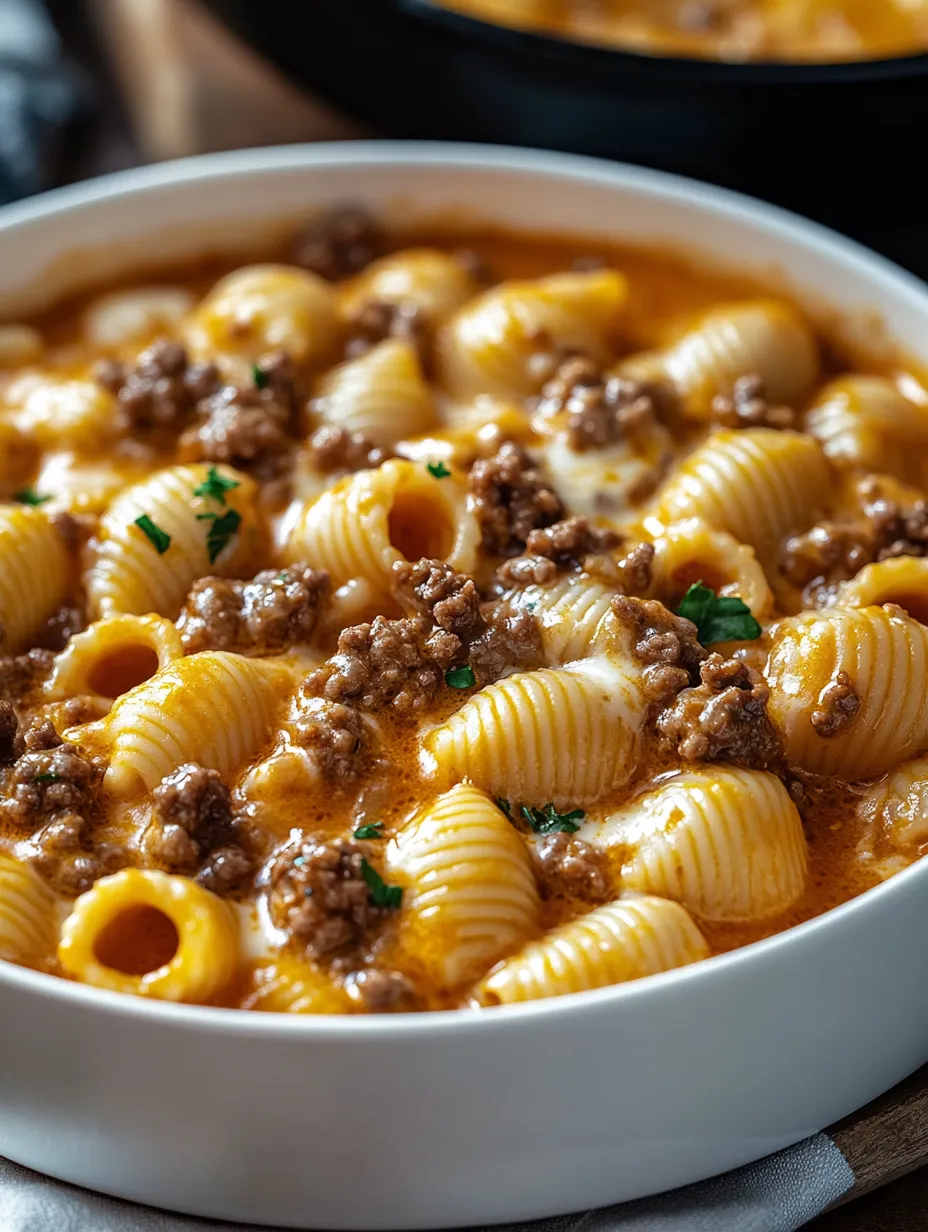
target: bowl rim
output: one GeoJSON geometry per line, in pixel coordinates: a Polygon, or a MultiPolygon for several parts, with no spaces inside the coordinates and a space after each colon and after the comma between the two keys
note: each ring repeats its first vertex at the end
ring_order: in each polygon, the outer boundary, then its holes
{"type": "MultiPolygon", "coordinates": [[[[737,225],[751,224],[781,243],[823,249],[828,256],[928,313],[928,285],[889,260],[822,225],[739,193],[671,174],[584,156],[499,146],[443,142],[359,141],[280,146],[202,155],[119,172],[0,207],[0,244],[14,230],[108,202],[127,201],[156,190],[279,171],[362,166],[396,169],[403,166],[458,169],[472,167],[510,175],[514,170],[637,192],[708,211],[737,225]]],[[[300,1015],[172,1003],[108,991],[0,960],[0,985],[103,1013],[153,1020],[197,1031],[229,1031],[258,1036],[330,1039],[376,1032],[380,1038],[394,1039],[431,1031],[454,1034],[471,1031],[520,1030],[528,1020],[546,1020],[585,1010],[607,1012],[632,998],[665,995],[692,980],[720,980],[749,963],[838,929],[850,916],[872,911],[918,878],[928,878],[927,857],[842,904],[769,937],[689,965],[630,982],[544,1000],[480,1009],[386,1015],[300,1015]]]]}
{"type": "Polygon", "coordinates": [[[901,79],[928,75],[928,50],[875,59],[778,61],[769,59],[738,61],[665,54],[659,55],[558,36],[531,29],[508,26],[442,7],[436,0],[387,0],[387,5],[406,18],[465,37],[470,40],[521,53],[569,61],[582,70],[600,69],[614,74],[626,69],[684,83],[757,84],[812,84],[819,85],[901,79]]]}

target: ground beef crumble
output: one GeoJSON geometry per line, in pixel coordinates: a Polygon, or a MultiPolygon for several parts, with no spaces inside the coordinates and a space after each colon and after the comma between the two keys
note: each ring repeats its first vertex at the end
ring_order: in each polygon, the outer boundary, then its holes
{"type": "Polygon", "coordinates": [[[708,654],[698,641],[696,627],[692,622],[671,613],[661,602],[617,595],[611,602],[616,618],[631,630],[634,641],[633,653],[644,667],[643,680],[646,693],[651,701],[658,705],[665,704],[684,688],[699,683],[701,665],[708,654]]]}
{"type": "Polygon", "coordinates": [[[395,454],[376,445],[361,433],[353,433],[344,428],[331,425],[322,425],[314,432],[309,441],[309,457],[313,469],[322,474],[348,473],[366,469],[375,469],[395,454]]]}
{"type": "Polygon", "coordinates": [[[208,650],[226,650],[255,655],[278,653],[295,644],[308,642],[312,637],[320,611],[330,592],[329,576],[324,572],[314,570],[304,563],[297,563],[283,569],[262,571],[248,582],[209,576],[199,579],[188,596],[177,625],[187,654],[208,650]]]}
{"type": "Polygon", "coordinates": [[[14,700],[19,700],[36,688],[48,677],[54,667],[54,653],[47,649],[33,649],[23,654],[0,657],[0,698],[14,700]]]}
{"type": "Polygon", "coordinates": [[[469,478],[475,512],[481,527],[484,548],[491,554],[502,556],[517,556],[524,550],[527,538],[533,530],[550,526],[564,518],[564,509],[559,497],[527,453],[514,443],[506,441],[492,457],[479,459],[471,467],[469,478]]]}
{"type": "Polygon", "coordinates": [[[529,533],[526,543],[526,554],[548,558],[560,566],[574,566],[581,567],[585,557],[608,553],[620,543],[620,536],[610,529],[595,526],[587,518],[574,516],[559,522],[545,529],[534,530],[529,533]]]}
{"type": "Polygon", "coordinates": [[[370,733],[358,710],[351,706],[301,692],[290,728],[294,742],[297,746],[306,750],[321,776],[335,786],[354,782],[370,762],[365,755],[370,743],[370,733]]]}
{"type": "Polygon", "coordinates": [[[294,241],[291,254],[294,263],[330,281],[336,281],[360,272],[375,259],[381,249],[382,239],[375,220],[364,208],[346,205],[325,213],[299,234],[294,241]]]}
{"type": "Polygon", "coordinates": [[[153,792],[154,807],[152,819],[143,839],[143,848],[148,859],[171,872],[197,876],[196,880],[212,891],[221,894],[238,893],[248,885],[253,871],[252,861],[242,844],[243,832],[234,815],[230,790],[217,772],[189,762],[181,766],[163,779],[153,792]]]}
{"type": "Polygon", "coordinates": [[[357,841],[344,839],[320,843],[304,835],[298,842],[290,841],[271,855],[267,878],[267,902],[271,922],[305,947],[313,958],[329,958],[360,941],[364,933],[382,920],[387,911],[371,904],[369,887],[363,875],[365,850],[357,841]]]}
{"type": "Polygon", "coordinates": [[[845,733],[854,722],[861,708],[861,700],[856,692],[851,678],[845,670],[840,670],[835,679],[823,689],[818,699],[818,703],[810,717],[811,724],[818,735],[824,738],[831,738],[845,733]]]}
{"type": "Polygon", "coordinates": [[[140,353],[134,365],[128,366],[115,360],[101,360],[96,367],[93,374],[99,384],[116,395],[120,409],[129,427],[137,432],[160,428],[179,428],[184,424],[199,401],[216,393],[220,385],[219,370],[211,363],[191,363],[187,351],[179,342],[160,338],[140,353]]]}
{"type": "Polygon", "coordinates": [[[672,704],[657,716],[657,729],[665,746],[674,750],[686,761],[704,761],[725,760],[753,768],[766,769],[780,763],[782,752],[779,739],[770,722],[767,712],[769,689],[762,677],[744,662],[712,653],[700,666],[700,685],[684,689],[672,704]]]}
{"type": "Polygon", "coordinates": [[[258,469],[270,475],[284,468],[287,455],[292,448],[302,393],[293,364],[284,353],[278,352],[259,361],[256,367],[262,374],[261,385],[224,385],[197,404],[199,423],[188,430],[181,439],[181,453],[185,461],[205,461],[230,464],[243,469],[258,469]]]}
{"type": "Polygon", "coordinates": [[[367,968],[350,974],[345,981],[345,989],[350,999],[363,1011],[373,1013],[412,1012],[424,1008],[424,1003],[412,981],[400,972],[387,969],[367,968]]]}
{"type": "Polygon", "coordinates": [[[411,300],[395,302],[369,300],[364,303],[356,313],[349,318],[348,325],[349,334],[345,349],[346,359],[361,357],[379,343],[388,339],[399,339],[407,342],[414,347],[421,362],[427,366],[430,353],[430,331],[427,315],[420,305],[411,300]]]}
{"type": "Polygon", "coordinates": [[[602,902],[609,898],[613,892],[606,858],[603,852],[581,839],[562,833],[555,833],[544,837],[530,850],[543,897],[563,895],[591,902],[602,902]]]}
{"type": "Polygon", "coordinates": [[[778,429],[788,429],[796,427],[798,418],[794,410],[785,406],[772,405],[766,400],[764,382],[758,374],[748,374],[736,379],[731,396],[718,395],[713,399],[711,411],[712,422],[729,429],[764,427],[778,429]]]}
{"type": "Polygon", "coordinates": [[[863,483],[858,490],[861,501],[861,517],[841,521],[824,522],[786,541],[781,556],[781,567],[787,579],[802,590],[804,600],[808,605],[823,606],[833,602],[842,582],[852,579],[866,564],[902,556],[928,556],[928,501],[918,500],[907,506],[884,496],[877,480],[872,478],[863,483]]]}
{"type": "Polygon", "coordinates": [[[667,416],[670,411],[670,392],[657,384],[632,380],[621,376],[607,376],[589,358],[574,356],[564,361],[553,376],[543,387],[538,409],[544,416],[566,413],[566,439],[570,448],[578,452],[601,448],[617,442],[667,416]]]}

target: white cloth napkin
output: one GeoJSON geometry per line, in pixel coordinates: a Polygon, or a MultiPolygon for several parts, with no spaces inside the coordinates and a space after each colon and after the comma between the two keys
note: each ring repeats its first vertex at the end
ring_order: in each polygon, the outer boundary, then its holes
{"type": "MultiPolygon", "coordinates": [[[[835,1143],[823,1133],[769,1157],[715,1178],[656,1197],[595,1211],[510,1226],[500,1232],[795,1232],[852,1188],[855,1176],[835,1143]]],[[[56,1182],[8,1161],[0,1159],[0,1230],[7,1232],[247,1232],[244,1225],[191,1218],[142,1207],[56,1182]]]]}

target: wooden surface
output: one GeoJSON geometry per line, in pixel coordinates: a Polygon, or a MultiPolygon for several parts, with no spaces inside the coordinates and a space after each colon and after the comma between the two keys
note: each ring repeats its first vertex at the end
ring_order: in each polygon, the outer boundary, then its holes
{"type": "MultiPolygon", "coordinates": [[[[210,21],[194,4],[170,0],[46,0],[70,53],[83,65],[95,86],[97,107],[71,140],[59,178],[65,183],[163,157],[239,145],[360,135],[318,102],[308,103],[210,21]],[[114,73],[111,60],[118,52],[122,69],[114,73]],[[157,58],[146,55],[153,44],[161,51],[157,58]]],[[[808,1225],[810,1232],[928,1232],[928,1167],[921,1167],[928,1159],[928,1070],[927,1066],[892,1092],[835,1127],[832,1134],[854,1169],[858,1182],[851,1199],[808,1225]]]]}

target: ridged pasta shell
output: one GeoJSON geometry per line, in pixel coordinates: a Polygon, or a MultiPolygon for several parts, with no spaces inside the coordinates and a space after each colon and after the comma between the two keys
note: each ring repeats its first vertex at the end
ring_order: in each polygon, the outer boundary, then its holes
{"type": "Polygon", "coordinates": [[[678,467],[658,497],[654,516],[665,526],[693,517],[734,536],[738,541],[752,545],[762,558],[773,554],[784,535],[811,524],[817,511],[828,502],[831,482],[828,464],[814,439],[803,433],[766,429],[716,432],[678,467]]]}
{"type": "Polygon", "coordinates": [[[629,291],[626,278],[614,270],[557,274],[531,281],[508,281],[471,300],[450,320],[439,336],[439,366],[442,380],[453,396],[465,398],[481,393],[522,396],[537,392],[542,380],[533,370],[532,359],[542,349],[573,350],[605,360],[607,340],[615,331],[629,291]]]}
{"type": "Polygon", "coordinates": [[[583,806],[630,779],[638,754],[638,735],[644,708],[635,678],[622,667],[597,658],[570,667],[517,673],[478,691],[458,712],[425,736],[424,744],[442,774],[457,779],[468,778],[487,791],[531,806],[583,806]]]}
{"type": "Polygon", "coordinates": [[[157,616],[117,616],[95,622],[69,640],[67,647],[57,656],[52,674],[46,686],[46,695],[53,700],[61,700],[78,694],[93,695],[105,704],[140,684],[173,661],[183,658],[184,650],[179,633],[172,622],[157,616]]]}
{"type": "Polygon", "coordinates": [[[108,293],[94,299],[83,313],[82,321],[84,336],[91,345],[98,347],[112,347],[151,338],[156,332],[174,328],[194,306],[193,296],[187,288],[176,286],[142,286],[108,293]]]}
{"type": "Polygon", "coordinates": [[[197,358],[222,362],[224,356],[237,358],[244,366],[269,352],[283,350],[296,363],[316,364],[330,357],[337,342],[339,331],[334,290],[325,280],[310,272],[287,265],[262,264],[242,267],[227,275],[216,284],[191,315],[184,328],[185,342],[197,358]]]}
{"type": "Polygon", "coordinates": [[[533,613],[540,626],[546,662],[553,667],[588,657],[606,646],[609,640],[607,626],[611,619],[613,597],[620,593],[618,589],[608,586],[585,575],[566,575],[549,586],[530,586],[515,596],[514,603],[533,613]]]}
{"type": "Polygon", "coordinates": [[[914,855],[918,849],[928,841],[928,757],[922,756],[902,764],[868,789],[858,802],[858,813],[869,825],[871,830],[897,849],[914,855]]]}
{"type": "Polygon", "coordinates": [[[807,415],[806,430],[818,440],[829,460],[839,467],[889,472],[910,483],[923,484],[928,481],[928,408],[918,406],[904,397],[892,381],[883,377],[863,375],[849,375],[832,382],[823,389],[807,415]]]}
{"type": "Polygon", "coordinates": [[[311,1014],[329,1014],[350,1012],[350,1002],[344,992],[316,966],[294,955],[281,954],[257,965],[254,973],[255,987],[242,1005],[242,1009],[282,1013],[311,1014]]]}
{"type": "Polygon", "coordinates": [[[475,565],[481,532],[474,516],[467,508],[465,495],[453,477],[434,479],[425,465],[394,458],[376,469],[362,471],[333,486],[303,511],[292,531],[285,550],[288,561],[306,560],[315,567],[327,569],[337,587],[355,578],[365,578],[382,591],[389,588],[391,570],[394,562],[429,557],[445,560],[461,572],[470,572],[475,565]]]}
{"type": "Polygon", "coordinates": [[[628,852],[622,871],[622,888],[676,899],[696,916],[711,921],[748,922],[778,916],[796,902],[805,889],[807,850],[799,813],[779,779],[768,773],[713,765],[678,775],[606,820],[604,841],[622,845],[628,852]]]}
{"type": "Polygon", "coordinates": [[[627,440],[595,450],[574,451],[560,435],[544,451],[548,472],[554,477],[557,491],[573,514],[593,516],[606,511],[610,517],[619,518],[633,511],[641,502],[641,493],[651,493],[664,474],[673,454],[673,438],[663,425],[655,424],[636,433],[633,441],[627,440]]]}
{"type": "Polygon", "coordinates": [[[664,371],[683,399],[688,413],[697,418],[708,418],[715,395],[730,395],[737,379],[748,374],[757,374],[762,378],[767,398],[773,403],[799,406],[812,390],[819,373],[819,359],[814,333],[798,313],[786,303],[773,300],[758,300],[719,306],[712,309],[665,354],[664,371]]]}
{"type": "Polygon", "coordinates": [[[252,478],[226,466],[216,468],[224,479],[235,481],[238,486],[225,492],[226,506],[208,497],[196,497],[193,491],[207,479],[210,468],[203,464],[167,468],[124,490],[112,503],[100,523],[99,547],[87,577],[88,598],[93,616],[158,613],[174,620],[193,582],[204,575],[241,576],[252,563],[264,539],[264,524],[257,508],[257,486],[252,478]],[[234,509],[242,520],[214,562],[209,561],[208,539],[212,521],[199,519],[197,515],[224,514],[234,509]],[[135,520],[144,515],[171,538],[167,550],[161,553],[135,520]]]}
{"type": "Polygon", "coordinates": [[[923,624],[928,624],[928,557],[895,557],[867,565],[851,580],[842,586],[835,601],[839,606],[862,607],[874,605],[894,604],[902,608],[909,616],[923,624]]]}
{"type": "Polygon", "coordinates": [[[390,878],[405,884],[402,911],[408,946],[430,974],[447,989],[475,978],[526,941],[539,927],[540,900],[526,845],[502,813],[479,789],[461,784],[445,793],[401,831],[388,850],[387,865],[390,878]]]}
{"type": "Polygon", "coordinates": [[[436,422],[434,398],[424,378],[416,352],[409,342],[399,339],[387,339],[360,357],[338,367],[325,378],[313,403],[313,410],[327,422],[352,432],[360,433],[379,446],[389,448],[404,438],[419,435],[429,430],[436,422]]]}
{"type": "Polygon", "coordinates": [[[64,970],[82,982],[100,988],[162,1000],[197,1003],[210,999],[230,983],[240,963],[239,923],[233,906],[187,878],[151,870],[126,869],[101,879],[75,901],[73,910],[63,923],[57,956],[64,970]],[[139,911],[146,908],[169,919],[177,933],[177,950],[166,963],[140,974],[130,973],[102,961],[98,952],[101,940],[115,924],[120,930],[119,946],[137,962],[146,942],[145,922],[139,911]]]}
{"type": "Polygon", "coordinates": [[[7,386],[4,396],[10,405],[16,406],[11,417],[14,424],[20,431],[43,448],[61,448],[68,445],[90,451],[98,451],[115,435],[118,422],[117,408],[114,396],[94,381],[73,379],[65,380],[30,374],[7,386]]]}
{"type": "Polygon", "coordinates": [[[5,855],[0,855],[0,959],[30,965],[50,956],[54,952],[57,931],[54,908],[54,899],[49,889],[32,868],[5,855]]]}
{"type": "Polygon", "coordinates": [[[63,539],[44,511],[28,507],[0,507],[0,653],[15,654],[28,645],[31,638],[46,619],[52,615],[65,598],[70,576],[68,556],[63,539]]]}
{"type": "Polygon", "coordinates": [[[184,762],[195,762],[224,774],[244,769],[272,733],[278,708],[293,688],[290,671],[272,660],[257,660],[227,652],[206,651],[174,662],[144,683],[118,699],[105,719],[69,730],[68,739],[108,754],[109,764],[103,780],[106,793],[122,799],[156,787],[167,774],[184,762]]]}
{"type": "Polygon", "coordinates": [[[448,316],[480,290],[477,282],[461,263],[447,253],[437,249],[404,249],[375,261],[356,277],[337,290],[342,316],[350,320],[369,302],[393,304],[414,304],[435,323],[448,316]]]}
{"type": "Polygon", "coordinates": [[[596,909],[557,928],[502,963],[475,988],[475,1000],[484,1005],[508,1004],[564,995],[626,982],[702,960],[710,955],[710,948],[689,913],[679,904],[663,898],[632,895],[596,909]]]}
{"type": "Polygon", "coordinates": [[[772,690],[767,710],[783,739],[788,760],[808,771],[854,781],[879,775],[928,746],[928,719],[924,683],[928,669],[928,628],[897,609],[874,606],[857,609],[836,607],[821,613],[807,612],[777,625],[765,675],[772,690]],[[847,727],[829,736],[820,735],[812,723],[813,713],[820,708],[823,692],[833,684],[841,671],[846,672],[861,706],[847,727]]]}
{"type": "Polygon", "coordinates": [[[772,609],[773,595],[766,577],[753,549],[725,531],[715,529],[695,517],[669,526],[654,542],[655,554],[652,567],[652,592],[674,609],[693,582],[701,581],[720,595],[741,597],[756,617],[772,609]]]}

